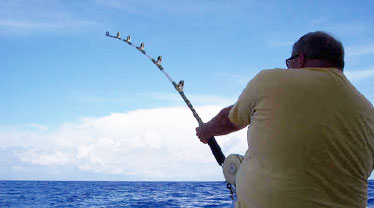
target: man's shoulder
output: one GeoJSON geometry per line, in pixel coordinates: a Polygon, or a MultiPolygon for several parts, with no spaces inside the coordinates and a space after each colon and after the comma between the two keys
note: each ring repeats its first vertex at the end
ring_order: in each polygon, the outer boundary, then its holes
{"type": "Polygon", "coordinates": [[[280,69],[277,68],[273,69],[266,69],[262,70],[255,75],[248,83],[246,87],[246,89],[257,89],[266,88],[266,86],[272,83],[278,82],[279,78],[281,77],[285,77],[285,76],[281,74],[284,74],[285,69],[280,69]]]}
{"type": "Polygon", "coordinates": [[[274,76],[278,75],[283,74],[288,71],[285,69],[277,68],[273,68],[275,69],[264,69],[260,71],[257,75],[258,76],[274,76]]]}
{"type": "Polygon", "coordinates": [[[259,72],[260,73],[270,74],[273,73],[282,73],[288,70],[279,68],[274,68],[272,69],[264,69],[259,72]]]}
{"type": "Polygon", "coordinates": [[[313,76],[309,76],[314,73],[307,70],[299,70],[295,69],[291,70],[276,68],[273,69],[266,69],[262,70],[253,78],[249,84],[251,87],[255,86],[256,88],[260,88],[273,89],[288,86],[297,86],[301,84],[303,85],[305,83],[310,81],[313,76]]]}
{"type": "MultiPolygon", "coordinates": [[[[320,72],[321,72],[320,68],[309,68],[291,69],[287,69],[276,68],[272,69],[266,69],[262,70],[257,74],[255,78],[258,79],[264,79],[266,80],[271,79],[273,82],[273,79],[280,80],[284,80],[284,79],[288,80],[299,79],[307,78],[307,79],[311,78],[313,74],[317,75],[319,71],[320,72]]],[[[323,72],[324,72],[328,70],[324,69],[323,72]]]]}
{"type": "Polygon", "coordinates": [[[286,74],[286,73],[288,70],[285,69],[276,68],[272,69],[264,69],[259,72],[255,77],[254,79],[257,80],[261,80],[261,82],[268,80],[271,81],[275,81],[273,80],[287,75],[286,74]]]}

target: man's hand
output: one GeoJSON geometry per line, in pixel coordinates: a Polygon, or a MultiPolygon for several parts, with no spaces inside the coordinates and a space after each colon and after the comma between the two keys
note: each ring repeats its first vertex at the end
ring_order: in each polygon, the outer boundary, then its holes
{"type": "Polygon", "coordinates": [[[199,138],[201,142],[206,144],[207,142],[208,144],[209,139],[213,137],[213,136],[212,132],[210,132],[208,127],[207,124],[205,124],[196,128],[196,134],[198,138],[199,138]]]}
{"type": "Polygon", "coordinates": [[[209,139],[215,136],[219,136],[228,134],[232,132],[237,131],[245,127],[246,126],[238,126],[232,123],[231,122],[228,117],[230,111],[233,106],[230,106],[223,109],[213,118],[207,123],[204,124],[196,128],[196,134],[202,143],[208,143],[209,139]]]}

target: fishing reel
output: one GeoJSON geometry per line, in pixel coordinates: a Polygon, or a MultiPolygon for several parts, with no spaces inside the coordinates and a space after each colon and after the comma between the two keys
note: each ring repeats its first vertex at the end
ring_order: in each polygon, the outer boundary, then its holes
{"type": "Polygon", "coordinates": [[[244,158],[244,156],[237,154],[232,154],[227,157],[226,158],[222,166],[223,170],[223,173],[225,178],[228,183],[233,185],[236,186],[236,176],[242,162],[243,162],[244,158]]]}

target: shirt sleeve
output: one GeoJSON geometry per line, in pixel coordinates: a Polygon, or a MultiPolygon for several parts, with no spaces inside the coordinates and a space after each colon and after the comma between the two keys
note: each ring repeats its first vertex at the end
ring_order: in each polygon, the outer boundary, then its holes
{"type": "Polygon", "coordinates": [[[259,73],[249,82],[237,101],[234,105],[229,114],[229,120],[233,123],[239,126],[246,126],[250,124],[251,120],[251,116],[255,109],[256,105],[258,102],[260,98],[260,91],[261,87],[258,85],[261,83],[260,80],[263,75],[264,71],[262,71],[259,73]]]}

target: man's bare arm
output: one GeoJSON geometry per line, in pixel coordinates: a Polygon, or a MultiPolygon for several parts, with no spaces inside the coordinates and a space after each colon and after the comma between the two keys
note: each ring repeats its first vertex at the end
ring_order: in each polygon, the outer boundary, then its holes
{"type": "Polygon", "coordinates": [[[205,143],[209,142],[207,141],[214,136],[219,136],[228,134],[239,130],[245,127],[246,126],[238,126],[230,121],[228,117],[231,109],[234,106],[230,106],[223,109],[214,117],[208,122],[203,125],[196,128],[196,134],[199,138],[201,142],[205,143]]]}

